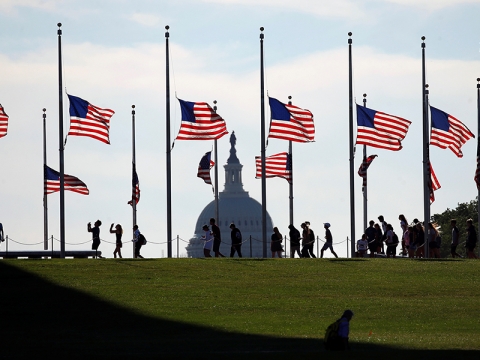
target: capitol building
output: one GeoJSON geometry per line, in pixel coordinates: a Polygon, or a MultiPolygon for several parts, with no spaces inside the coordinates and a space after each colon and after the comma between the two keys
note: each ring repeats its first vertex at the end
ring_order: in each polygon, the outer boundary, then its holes
{"type": "MultiPolygon", "coordinates": [[[[229,225],[233,223],[238,227],[242,234],[243,241],[242,248],[242,253],[243,257],[263,257],[262,228],[262,206],[258,201],[250,197],[248,192],[243,189],[242,178],[242,165],[236,154],[236,138],[233,131],[230,140],[231,146],[230,155],[225,166],[225,181],[224,190],[219,193],[219,219],[217,219],[217,224],[220,228],[222,241],[220,251],[224,256],[229,256],[230,252],[231,242],[229,225]]],[[[186,248],[188,257],[204,257],[203,250],[204,241],[201,238],[204,233],[202,229],[204,224],[208,224],[211,217],[215,218],[215,201],[211,201],[203,210],[200,214],[196,223],[194,236],[190,239],[186,248]]],[[[272,234],[273,224],[270,216],[267,212],[266,222],[267,236],[267,249],[270,249],[270,236],[267,234],[272,234]]]]}

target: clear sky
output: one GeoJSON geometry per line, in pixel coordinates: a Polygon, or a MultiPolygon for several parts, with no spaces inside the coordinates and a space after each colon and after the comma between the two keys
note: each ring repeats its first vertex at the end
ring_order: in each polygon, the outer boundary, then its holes
{"type": "MultiPolygon", "coordinates": [[[[0,0],[0,102],[10,117],[8,135],[0,140],[1,159],[0,184],[1,207],[0,218],[7,235],[16,241],[35,245],[43,240],[42,108],[47,108],[48,165],[59,170],[58,112],[57,23],[61,21],[65,91],[116,112],[111,121],[111,146],[89,138],[69,137],[65,150],[65,173],[80,177],[90,188],[90,196],[66,192],[66,243],[76,244],[89,241],[86,222],[102,219],[101,238],[114,242],[114,235],[107,234],[110,223],[121,223],[125,230],[124,240],[130,239],[131,209],[127,204],[131,193],[131,105],[136,104],[137,140],[137,168],[141,189],[137,223],[150,242],[166,242],[165,109],[165,25],[170,25],[172,109],[172,140],[179,130],[181,112],[174,95],[189,101],[218,101],[218,111],[226,121],[228,130],[237,135],[237,154],[243,165],[243,186],[255,199],[261,200],[261,181],[256,179],[254,157],[260,154],[260,26],[265,27],[266,89],[269,95],[287,103],[290,94],[295,105],[311,110],[315,118],[316,142],[308,144],[294,144],[295,225],[308,219],[317,235],[323,235],[322,222],[330,222],[335,243],[350,237],[348,112],[348,31],[353,32],[354,96],[361,105],[363,92],[368,94],[368,107],[413,121],[400,152],[369,148],[367,153],[379,155],[369,170],[369,219],[381,214],[399,231],[398,215],[404,213],[408,221],[423,217],[422,151],[421,35],[426,37],[427,81],[430,86],[430,103],[460,119],[477,134],[477,79],[480,75],[480,3],[476,0],[344,0],[334,1],[294,0],[180,0],[176,1],[0,0]]],[[[177,141],[172,152],[172,203],[173,233],[186,241],[192,236],[199,213],[213,198],[211,188],[195,176],[201,156],[212,148],[212,141],[177,141]]],[[[451,151],[431,147],[431,161],[441,185],[431,209],[432,214],[474,199],[478,192],[473,180],[476,164],[476,140],[471,140],[463,147],[464,157],[459,159],[451,151]]],[[[267,179],[267,210],[282,233],[288,234],[288,183],[282,178],[267,179]]],[[[49,235],[59,238],[59,193],[49,195],[49,235]]],[[[363,225],[361,178],[355,174],[356,236],[361,234],[363,225]]],[[[220,192],[224,182],[223,166],[229,156],[229,135],[219,140],[220,192]]],[[[166,245],[148,244],[143,251],[147,257],[166,257],[166,245]]],[[[268,156],[289,149],[286,141],[271,139],[266,152],[268,156]]],[[[64,98],[64,134],[69,129],[68,100],[64,98]]],[[[42,245],[26,246],[10,243],[10,250],[43,249],[42,245]]],[[[99,248],[110,258],[114,245],[103,243],[99,248]]],[[[356,149],[355,172],[362,161],[362,148],[356,149]]],[[[67,249],[90,249],[90,242],[83,245],[67,245],[67,249]]],[[[346,248],[345,242],[335,250],[344,257],[346,248]]],[[[185,254],[185,241],[180,243],[180,255],[185,254]]],[[[129,245],[123,254],[132,256],[129,245]]]]}

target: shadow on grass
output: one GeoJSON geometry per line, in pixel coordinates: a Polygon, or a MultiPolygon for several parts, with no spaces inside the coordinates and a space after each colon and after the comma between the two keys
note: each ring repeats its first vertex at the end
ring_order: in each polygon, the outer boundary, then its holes
{"type": "MultiPolygon", "coordinates": [[[[478,352],[460,351],[409,351],[399,350],[389,347],[364,344],[352,344],[353,351],[348,353],[328,353],[323,350],[323,341],[318,339],[284,338],[226,332],[210,328],[140,315],[133,310],[121,307],[74,289],[59,286],[37,276],[0,261],[0,272],[2,276],[2,293],[0,305],[1,326],[0,335],[0,358],[35,358],[39,357],[60,358],[122,358],[129,359],[146,358],[209,359],[288,359],[297,358],[306,359],[329,358],[383,359],[388,351],[389,360],[397,357],[403,360],[407,357],[438,360],[447,357],[478,358],[478,352]]],[[[72,278],[72,284],[76,281],[72,278]]]]}

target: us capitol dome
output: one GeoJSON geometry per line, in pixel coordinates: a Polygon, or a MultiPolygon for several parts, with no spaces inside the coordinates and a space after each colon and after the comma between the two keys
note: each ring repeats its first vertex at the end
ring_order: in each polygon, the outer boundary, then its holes
{"type": "MultiPolygon", "coordinates": [[[[258,201],[250,197],[248,192],[243,189],[242,178],[242,165],[237,157],[235,148],[236,142],[236,138],[233,131],[230,137],[231,148],[230,155],[225,166],[225,181],[224,190],[219,193],[219,217],[216,222],[221,231],[221,241],[220,251],[224,256],[229,256],[231,245],[230,229],[229,224],[234,223],[242,233],[242,253],[243,257],[250,257],[250,235],[252,238],[251,243],[252,253],[252,257],[263,257],[262,228],[262,206],[258,201]]],[[[215,201],[211,201],[203,210],[200,214],[196,223],[194,236],[189,241],[189,243],[186,247],[188,257],[204,257],[203,250],[204,241],[201,237],[205,234],[202,228],[205,224],[209,225],[210,218],[215,218],[215,201]]],[[[267,211],[266,219],[267,241],[270,238],[268,234],[272,232],[273,227],[271,218],[267,211]]]]}

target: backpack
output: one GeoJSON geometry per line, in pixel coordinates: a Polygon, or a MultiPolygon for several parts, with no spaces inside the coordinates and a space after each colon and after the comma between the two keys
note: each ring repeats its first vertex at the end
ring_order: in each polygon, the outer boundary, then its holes
{"type": "Polygon", "coordinates": [[[324,342],[325,347],[327,350],[331,349],[334,344],[338,339],[338,332],[339,330],[340,318],[333,323],[328,326],[325,333],[324,342]]]}
{"type": "Polygon", "coordinates": [[[399,239],[396,233],[394,232],[393,231],[392,242],[393,240],[392,245],[397,246],[399,242],[399,239]]]}
{"type": "Polygon", "coordinates": [[[146,245],[147,242],[145,236],[142,234],[140,234],[138,238],[138,241],[141,243],[139,244],[146,245]]]}
{"type": "Polygon", "coordinates": [[[310,229],[310,242],[313,244],[315,241],[315,236],[313,230],[310,229]]]}
{"type": "Polygon", "coordinates": [[[241,232],[237,229],[236,233],[236,237],[240,244],[242,241],[242,237],[241,232]]]}
{"type": "Polygon", "coordinates": [[[438,247],[439,249],[441,245],[441,237],[442,236],[438,235],[435,240],[438,247]]]}

